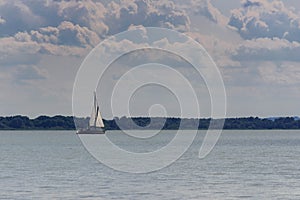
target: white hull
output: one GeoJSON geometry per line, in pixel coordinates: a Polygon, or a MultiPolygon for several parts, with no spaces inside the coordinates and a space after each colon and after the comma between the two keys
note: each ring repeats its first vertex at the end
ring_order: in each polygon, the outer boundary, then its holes
{"type": "Polygon", "coordinates": [[[75,133],[78,134],[105,134],[105,130],[103,129],[81,129],[83,130],[79,130],[75,133]]]}

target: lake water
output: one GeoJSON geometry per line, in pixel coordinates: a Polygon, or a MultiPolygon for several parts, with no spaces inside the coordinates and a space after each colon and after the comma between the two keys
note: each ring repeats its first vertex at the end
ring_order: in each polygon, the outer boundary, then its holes
{"type": "MultiPolygon", "coordinates": [[[[0,131],[0,199],[131,199],[230,199],[300,199],[300,131],[285,131],[224,131],[219,141],[212,152],[203,160],[198,159],[198,153],[204,134],[200,132],[197,136],[193,144],[181,158],[171,165],[161,170],[145,174],[133,174],[115,171],[98,162],[86,151],[74,131],[0,131]]],[[[166,131],[154,139],[142,145],[118,132],[108,132],[108,136],[115,143],[129,150],[134,149],[142,152],[158,148],[174,136],[174,132],[166,131]]]]}

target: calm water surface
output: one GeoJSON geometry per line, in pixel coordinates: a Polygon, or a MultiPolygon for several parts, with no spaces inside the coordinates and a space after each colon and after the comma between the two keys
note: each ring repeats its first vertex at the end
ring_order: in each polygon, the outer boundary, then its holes
{"type": "MultiPolygon", "coordinates": [[[[203,160],[198,159],[198,153],[204,134],[200,132],[189,150],[178,160],[168,167],[156,172],[145,174],[132,174],[115,171],[99,163],[85,150],[74,131],[1,131],[0,136],[0,199],[132,199],[251,199],[300,199],[300,131],[224,131],[214,150],[203,160]]],[[[166,131],[150,140],[138,140],[127,137],[118,132],[108,132],[109,138],[116,144],[126,149],[139,152],[147,152],[165,145],[173,138],[174,132],[166,131]]]]}

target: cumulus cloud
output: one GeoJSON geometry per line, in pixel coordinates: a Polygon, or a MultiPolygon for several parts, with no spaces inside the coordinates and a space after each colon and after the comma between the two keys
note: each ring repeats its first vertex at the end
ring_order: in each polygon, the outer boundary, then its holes
{"type": "Polygon", "coordinates": [[[125,0],[106,2],[102,2],[89,0],[85,1],[63,1],[58,0],[54,1],[17,0],[15,1],[4,1],[0,3],[0,11],[1,15],[0,19],[0,33],[2,46],[7,45],[11,48],[16,44],[16,53],[22,44],[26,47],[39,49],[32,52],[56,54],[64,55],[68,52],[74,55],[83,55],[84,47],[86,52],[108,36],[123,31],[127,30],[134,26],[153,26],[164,27],[184,31],[188,30],[190,22],[187,14],[176,6],[172,1],[153,2],[144,0],[132,0],[134,1],[125,0]],[[8,39],[13,44],[7,44],[8,39]]]}
{"type": "Polygon", "coordinates": [[[285,39],[273,38],[274,39],[266,38],[257,38],[259,39],[248,40],[239,45],[235,51],[232,56],[233,59],[239,61],[271,61],[275,62],[284,61],[300,61],[300,43],[296,42],[291,42],[285,39]]]}
{"type": "Polygon", "coordinates": [[[108,8],[110,12],[106,16],[105,22],[109,27],[109,34],[114,34],[123,31],[127,30],[131,25],[138,25],[160,27],[170,28],[181,31],[187,31],[190,25],[190,21],[188,15],[182,10],[176,7],[176,5],[171,1],[157,1],[153,4],[151,1],[141,0],[136,0],[132,1],[126,0],[121,0],[119,4],[114,1],[108,4],[108,8]]]}
{"type": "MultiPolygon", "coordinates": [[[[54,44],[50,43],[40,43],[33,41],[30,34],[26,33],[17,33],[15,37],[0,38],[0,64],[5,65],[11,65],[24,56],[29,58],[36,57],[40,54],[46,54],[62,56],[84,56],[90,48],[73,46],[61,45],[54,44]]],[[[30,60],[32,59],[27,59],[30,60]]]]}
{"type": "Polygon", "coordinates": [[[180,30],[188,30],[189,26],[189,18],[185,12],[179,8],[171,1],[153,2],[145,0],[136,0],[130,1],[128,0],[112,1],[108,3],[89,0],[83,1],[40,1],[30,0],[26,1],[22,0],[12,1],[3,2],[0,4],[1,22],[6,22],[0,32],[1,36],[13,35],[19,32],[23,32],[37,29],[43,27],[56,27],[64,21],[68,21],[81,27],[86,27],[90,30],[98,34],[99,37],[104,37],[108,34],[112,34],[127,30],[130,25],[158,26],[172,28],[180,30]]]}
{"type": "MultiPolygon", "coordinates": [[[[14,57],[16,53],[17,54],[22,53],[27,55],[36,53],[38,51],[39,47],[39,45],[35,42],[31,42],[33,41],[29,40],[25,42],[19,42],[13,37],[7,37],[5,38],[0,38],[0,50],[1,58],[3,59],[7,56],[9,56],[14,57]]],[[[19,37],[23,37],[23,39],[27,39],[25,35],[19,37]]]]}
{"type": "Polygon", "coordinates": [[[272,38],[282,38],[291,41],[296,41],[300,42],[300,19],[299,14],[292,9],[286,7],[282,1],[277,0],[273,1],[261,0],[244,0],[241,8],[232,11],[230,19],[228,25],[235,28],[240,34],[243,38],[248,39],[261,38],[265,37],[272,38]]]}
{"type": "Polygon", "coordinates": [[[212,5],[211,0],[192,0],[191,3],[192,7],[187,9],[191,9],[194,10],[195,14],[198,14],[207,17],[209,20],[221,25],[225,25],[226,24],[228,20],[217,8],[212,5]]]}
{"type": "Polygon", "coordinates": [[[98,34],[100,36],[102,36],[106,34],[109,28],[105,23],[105,16],[109,11],[105,8],[103,4],[99,2],[95,2],[90,0],[86,1],[67,1],[55,2],[57,3],[51,6],[53,6],[57,8],[57,15],[63,20],[72,22],[73,24],[77,24],[82,27],[87,27],[91,30],[98,34]]]}
{"type": "Polygon", "coordinates": [[[99,43],[101,35],[107,31],[107,27],[103,26],[103,20],[101,20],[104,16],[103,7],[101,3],[90,1],[85,2],[65,1],[39,1],[29,0],[27,1],[17,0],[15,1],[6,1],[0,2],[1,19],[0,28],[0,45],[4,55],[7,54],[18,56],[25,53],[26,55],[40,53],[58,55],[72,55],[81,56],[86,55],[87,51],[99,43]]]}
{"type": "Polygon", "coordinates": [[[33,13],[29,6],[28,6],[24,4],[20,1],[4,1],[0,3],[0,7],[1,19],[2,23],[0,23],[0,36],[7,36],[12,35],[19,31],[26,30],[34,29],[41,26],[43,23],[43,18],[33,13]]]}
{"type": "Polygon", "coordinates": [[[67,21],[63,21],[58,27],[47,27],[41,28],[35,31],[35,30],[30,31],[31,40],[40,43],[49,43],[62,45],[77,46],[85,47],[90,46],[94,46],[99,43],[100,39],[96,33],[88,29],[89,28],[79,26],[67,21]]]}
{"type": "Polygon", "coordinates": [[[83,1],[54,1],[16,0],[14,1],[5,1],[0,4],[0,11],[2,19],[6,21],[5,26],[1,26],[4,28],[0,32],[1,35],[12,35],[18,32],[33,30],[42,27],[52,26],[57,27],[62,21],[69,21],[80,26],[86,27],[100,35],[106,32],[108,28],[103,22],[104,16],[106,12],[106,8],[99,2],[95,2],[91,0],[83,1]]]}
{"type": "MultiPolygon", "coordinates": [[[[224,80],[231,91],[233,86],[238,86],[241,91],[235,97],[246,95],[245,101],[257,102],[255,96],[263,96],[266,92],[259,89],[267,85],[276,88],[276,94],[285,92],[287,88],[295,87],[299,98],[299,60],[300,51],[299,14],[294,10],[286,7],[283,1],[251,0],[246,0],[241,4],[241,8],[233,10],[229,19],[215,7],[211,0],[193,0],[189,1],[173,0],[152,1],[146,0],[88,0],[82,1],[60,0],[22,0],[0,1],[0,66],[2,73],[0,73],[2,95],[1,102],[23,105],[25,101],[29,106],[9,106],[14,109],[2,113],[20,112],[24,108],[23,112],[39,114],[46,112],[51,113],[58,110],[62,112],[71,113],[68,109],[74,78],[80,63],[89,50],[99,42],[113,34],[128,30],[138,30],[137,36],[132,40],[116,41],[102,50],[109,54],[109,51],[120,51],[129,47],[147,47],[150,38],[145,31],[144,27],[149,26],[163,27],[186,32],[204,46],[216,62],[224,76],[224,80]],[[253,94],[256,89],[262,93],[253,94]],[[227,29],[227,25],[234,28],[227,29]]],[[[138,54],[133,54],[127,62],[128,66],[124,66],[125,61],[120,64],[120,70],[115,73],[115,79],[119,78],[118,74],[136,62],[145,62],[153,58],[179,68],[184,72],[185,66],[175,57],[170,58],[166,55],[159,52],[145,52],[145,58],[138,54]]],[[[189,47],[184,48],[179,44],[175,45],[162,36],[156,43],[160,47],[171,45],[185,52],[191,51],[189,47]]],[[[237,114],[241,114],[243,109],[252,107],[240,103],[234,98],[233,108],[238,108],[237,114]]],[[[186,72],[186,76],[195,74],[186,72]]],[[[199,86],[199,82],[195,82],[195,86],[199,86]]]]}

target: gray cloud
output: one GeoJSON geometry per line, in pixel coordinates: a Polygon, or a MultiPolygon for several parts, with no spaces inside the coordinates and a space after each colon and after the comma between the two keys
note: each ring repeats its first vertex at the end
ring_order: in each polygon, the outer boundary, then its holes
{"type": "Polygon", "coordinates": [[[99,34],[107,31],[107,27],[103,24],[103,20],[106,10],[103,5],[99,2],[95,2],[91,0],[85,1],[52,1],[44,0],[46,1],[24,0],[17,0],[13,1],[5,1],[0,4],[0,12],[2,17],[6,22],[2,27],[0,33],[2,36],[13,35],[19,32],[34,30],[43,27],[51,26],[56,27],[64,21],[69,21],[73,23],[83,27],[87,27],[92,30],[99,34]]]}
{"type": "Polygon", "coordinates": [[[138,0],[130,1],[126,0],[106,2],[102,2],[89,0],[85,1],[54,1],[16,0],[14,1],[5,1],[0,3],[1,20],[0,21],[0,41],[12,49],[14,44],[17,52],[21,48],[22,44],[26,47],[34,48],[33,54],[37,52],[46,54],[65,55],[68,53],[71,55],[82,55],[97,44],[103,39],[109,35],[127,30],[133,25],[152,26],[164,27],[184,31],[189,29],[190,20],[186,13],[178,8],[172,1],[154,2],[143,0],[138,0]],[[12,44],[7,44],[9,39],[12,44]]]}
{"type": "Polygon", "coordinates": [[[2,55],[0,58],[0,67],[1,69],[14,66],[21,65],[35,65],[37,64],[39,60],[39,56],[37,55],[34,57],[29,54],[26,54],[10,55],[11,54],[5,55],[2,53],[2,55]]]}
{"type": "MultiPolygon", "coordinates": [[[[93,46],[111,34],[138,27],[151,26],[165,27],[185,32],[190,30],[189,35],[201,43],[209,52],[220,68],[226,84],[233,111],[233,115],[250,114],[254,108],[263,113],[268,105],[271,114],[278,113],[272,104],[282,97],[294,95],[289,104],[292,114],[299,100],[299,72],[298,67],[300,51],[299,44],[299,15],[294,10],[287,8],[281,1],[272,1],[252,0],[244,1],[241,8],[233,11],[230,20],[222,15],[210,0],[183,1],[179,0],[146,1],[140,0],[88,0],[82,1],[60,0],[40,0],[15,0],[11,1],[0,1],[0,63],[1,71],[0,76],[1,100],[5,105],[14,104],[3,108],[1,113],[10,114],[22,112],[34,116],[42,113],[57,114],[57,110],[63,113],[71,113],[71,100],[72,86],[76,72],[83,58],[93,46]],[[258,107],[259,98],[263,98],[272,88],[275,92],[267,102],[258,107]],[[226,29],[227,21],[233,29],[226,29]],[[190,23],[192,19],[194,28],[190,23]],[[238,88],[237,93],[233,88],[238,88]]],[[[145,37],[142,33],[136,40],[141,41],[135,44],[128,40],[119,45],[110,46],[110,48],[122,49],[130,45],[137,45],[144,42],[145,37]]],[[[168,41],[161,40],[162,45],[168,45],[168,41]]],[[[234,7],[233,2],[229,1],[230,7],[234,7]]],[[[285,112],[280,109],[280,113],[285,112]]]]}
{"type": "Polygon", "coordinates": [[[282,1],[272,1],[270,2],[266,0],[247,0],[242,4],[242,8],[237,9],[233,10],[228,24],[232,27],[236,28],[242,37],[246,39],[251,39],[264,37],[273,38],[282,38],[286,39],[290,41],[300,41],[299,34],[300,36],[300,18],[298,14],[292,9],[287,8],[282,1]]]}
{"type": "Polygon", "coordinates": [[[86,1],[64,1],[57,3],[56,3],[58,16],[63,20],[61,21],[69,21],[73,23],[82,27],[86,27],[96,33],[100,36],[104,36],[107,32],[109,28],[105,23],[105,16],[109,11],[105,8],[103,4],[99,2],[95,2],[90,0],[86,1]]]}
{"type": "Polygon", "coordinates": [[[37,28],[43,25],[43,18],[33,13],[31,9],[26,5],[19,1],[6,1],[0,3],[0,7],[1,19],[2,23],[0,23],[0,36],[4,37],[12,35],[19,31],[29,30],[37,28]]]}
{"type": "Polygon", "coordinates": [[[0,25],[3,24],[7,23],[6,22],[0,15],[0,25]]]}
{"type": "Polygon", "coordinates": [[[217,8],[212,5],[211,0],[193,0],[190,8],[187,8],[194,10],[195,14],[196,14],[204,16],[215,23],[219,24],[224,25],[226,24],[228,20],[217,8]]]}
{"type": "Polygon", "coordinates": [[[242,5],[244,8],[257,6],[261,6],[262,5],[261,2],[257,1],[247,0],[245,0],[242,5]]]}
{"type": "Polygon", "coordinates": [[[150,26],[163,27],[170,28],[182,31],[188,31],[190,23],[188,15],[184,11],[177,8],[175,4],[171,1],[156,1],[155,3],[151,3],[151,1],[141,0],[128,1],[126,0],[121,0],[119,4],[114,1],[108,4],[108,8],[110,12],[106,14],[105,22],[109,27],[109,34],[114,34],[123,31],[127,30],[130,25],[137,25],[150,26]]]}
{"type": "Polygon", "coordinates": [[[300,70],[298,66],[298,63],[292,62],[272,63],[274,62],[263,62],[258,66],[259,73],[265,83],[274,84],[288,85],[292,85],[299,84],[300,82],[300,70]]]}
{"type": "Polygon", "coordinates": [[[177,7],[172,1],[165,1],[152,3],[151,1],[141,0],[127,1],[129,0],[112,1],[108,3],[89,0],[83,1],[53,1],[18,0],[14,1],[8,1],[0,3],[1,23],[0,22],[1,27],[0,36],[11,36],[19,32],[28,32],[39,29],[43,27],[58,27],[63,21],[68,21],[75,25],[82,27],[85,27],[94,32],[101,38],[108,34],[112,34],[127,30],[130,25],[158,26],[172,28],[180,30],[189,30],[189,18],[185,12],[177,7]]]}
{"type": "Polygon", "coordinates": [[[36,66],[28,65],[21,65],[16,68],[14,74],[16,84],[17,83],[23,84],[26,83],[30,83],[30,81],[35,80],[39,80],[46,79],[47,75],[46,71],[42,70],[36,66]]]}
{"type": "Polygon", "coordinates": [[[289,42],[288,40],[276,38],[271,39],[269,38],[259,38],[257,39],[249,40],[244,42],[236,48],[235,52],[232,56],[233,59],[239,61],[271,61],[275,62],[284,61],[300,61],[300,43],[296,42],[289,42]]]}
{"type": "Polygon", "coordinates": [[[22,35],[19,37],[25,40],[29,38],[29,40],[24,42],[25,41],[20,42],[18,41],[13,37],[0,38],[0,56],[1,60],[8,58],[6,57],[14,58],[18,58],[18,55],[23,54],[27,55],[28,56],[36,53],[40,47],[39,46],[36,42],[34,42],[30,41],[30,38],[25,35],[22,35]]]}
{"type": "Polygon", "coordinates": [[[28,39],[28,36],[29,36],[31,40],[40,43],[49,43],[61,45],[78,46],[84,47],[89,46],[94,46],[99,43],[100,40],[97,34],[94,32],[85,27],[80,27],[82,26],[72,24],[72,23],[67,21],[63,21],[58,27],[47,27],[41,28],[37,30],[32,30],[26,37],[26,33],[19,33],[15,35],[16,39],[21,39],[21,42],[24,38],[28,39]]]}

